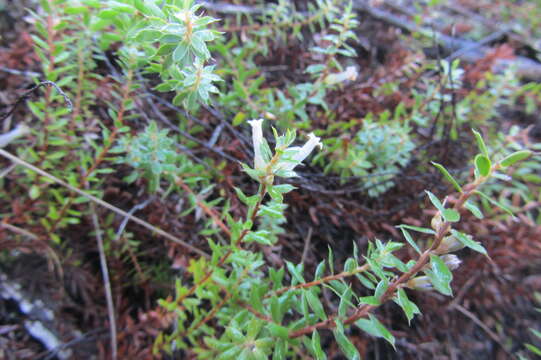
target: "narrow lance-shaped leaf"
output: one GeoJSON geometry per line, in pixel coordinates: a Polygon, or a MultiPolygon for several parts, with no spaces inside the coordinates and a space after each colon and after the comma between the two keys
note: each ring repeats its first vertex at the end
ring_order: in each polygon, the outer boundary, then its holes
{"type": "Polygon", "coordinates": [[[420,311],[416,304],[409,300],[405,291],[403,288],[399,288],[395,297],[395,301],[403,310],[408,320],[408,324],[410,324],[415,314],[420,314],[420,311]]]}
{"type": "Polygon", "coordinates": [[[360,360],[361,358],[356,348],[347,337],[344,333],[343,324],[339,321],[335,319],[336,326],[333,332],[335,338],[341,350],[348,360],[360,360]]]}
{"type": "Polygon", "coordinates": [[[435,195],[429,191],[425,191],[428,195],[430,200],[432,203],[438,210],[446,221],[451,222],[456,222],[460,220],[460,215],[457,210],[451,209],[446,209],[443,205],[435,195]]]}
{"type": "Polygon", "coordinates": [[[326,265],[325,263],[325,259],[318,264],[318,265],[315,272],[314,279],[315,280],[317,280],[323,277],[325,270],[326,265]]]}
{"type": "Polygon", "coordinates": [[[457,191],[462,192],[462,189],[458,183],[454,178],[447,170],[444,166],[438,163],[432,162],[432,163],[442,174],[454,187],[457,191]]]}
{"type": "Polygon", "coordinates": [[[310,290],[305,290],[305,292],[306,298],[310,307],[318,317],[322,320],[326,320],[327,318],[322,304],[318,297],[310,290]]]}
{"type": "Polygon", "coordinates": [[[381,337],[388,341],[395,348],[395,339],[394,337],[379,320],[372,315],[369,315],[369,319],[361,319],[355,322],[357,326],[367,333],[376,337],[381,337]]]}
{"type": "Polygon", "coordinates": [[[467,247],[488,257],[488,255],[485,248],[478,242],[471,239],[471,237],[465,234],[460,232],[453,229],[452,228],[451,232],[457,239],[467,247]]]}
{"type": "Polygon", "coordinates": [[[434,235],[435,233],[435,231],[431,229],[427,228],[419,227],[411,225],[403,224],[401,225],[399,225],[398,228],[403,228],[419,232],[434,235]]]}
{"type": "Polygon", "coordinates": [[[483,219],[484,217],[482,212],[481,211],[472,201],[468,200],[469,201],[466,201],[464,205],[466,209],[468,209],[473,215],[479,219],[483,219]]]}
{"type": "Polygon", "coordinates": [[[494,205],[500,208],[513,217],[514,217],[514,215],[511,209],[508,207],[493,199],[489,196],[477,190],[477,191],[474,192],[479,195],[481,197],[485,199],[494,205]]]}
{"type": "Polygon", "coordinates": [[[528,150],[520,150],[522,151],[517,151],[507,156],[499,162],[502,167],[507,167],[512,165],[527,158],[532,155],[532,151],[528,150]]]}
{"type": "Polygon", "coordinates": [[[315,356],[316,360],[326,360],[327,358],[321,346],[319,333],[316,329],[312,334],[311,340],[311,344],[314,356],[315,356]]]}
{"type": "Polygon", "coordinates": [[[452,290],[450,284],[452,277],[452,273],[441,258],[436,255],[430,255],[431,270],[427,270],[426,274],[430,279],[435,288],[440,292],[445,295],[452,296],[452,290]]]}
{"type": "Polygon", "coordinates": [[[487,148],[481,134],[475,130],[473,128],[472,131],[476,139],[478,147],[482,154],[483,155],[488,158],[489,158],[489,156],[487,148]]]}
{"type": "Polygon", "coordinates": [[[338,313],[340,317],[344,317],[346,314],[347,309],[351,304],[350,300],[352,295],[351,287],[347,287],[347,288],[344,292],[340,297],[340,301],[338,313]]]}

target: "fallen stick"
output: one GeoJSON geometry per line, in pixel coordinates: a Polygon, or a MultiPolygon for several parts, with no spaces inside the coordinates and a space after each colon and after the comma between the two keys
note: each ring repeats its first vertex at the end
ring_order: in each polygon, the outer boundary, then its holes
{"type": "MultiPolygon", "coordinates": [[[[465,62],[472,63],[483,59],[489,52],[492,48],[481,45],[473,41],[457,38],[445,35],[428,28],[419,26],[412,22],[397,16],[389,12],[371,6],[363,0],[355,0],[353,5],[355,9],[364,13],[373,18],[391,25],[411,33],[416,32],[422,35],[434,39],[448,54],[458,53],[458,58],[465,62]]],[[[500,72],[504,69],[510,66],[515,66],[517,75],[523,79],[537,81],[541,80],[541,64],[528,58],[522,56],[518,56],[513,59],[498,59],[495,63],[492,70],[496,72],[500,72]]]]}

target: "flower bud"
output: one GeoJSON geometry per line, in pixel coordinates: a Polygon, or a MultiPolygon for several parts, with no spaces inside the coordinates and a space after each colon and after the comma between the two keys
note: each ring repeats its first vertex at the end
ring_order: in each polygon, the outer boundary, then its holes
{"type": "Polygon", "coordinates": [[[324,82],[329,85],[333,85],[335,84],[344,82],[348,80],[350,81],[354,81],[357,79],[358,73],[357,68],[354,66],[349,66],[343,71],[338,73],[334,73],[330,74],[325,77],[324,82]]]}
{"type": "Polygon", "coordinates": [[[257,170],[262,170],[265,168],[266,164],[263,158],[261,151],[261,147],[264,141],[263,136],[262,127],[263,119],[254,120],[248,121],[252,127],[252,135],[254,151],[254,168],[257,170]]]}
{"type": "Polygon", "coordinates": [[[442,222],[442,217],[439,211],[433,217],[431,221],[431,226],[433,230],[438,231],[443,221],[442,222]]]}
{"type": "Polygon", "coordinates": [[[456,269],[460,266],[461,262],[461,261],[456,255],[452,254],[446,254],[448,255],[443,255],[441,258],[442,260],[445,264],[451,271],[456,269]]]}
{"type": "Polygon", "coordinates": [[[407,287],[411,289],[422,291],[428,291],[433,289],[433,286],[428,276],[419,276],[409,280],[406,284],[407,287]]]}
{"type": "Polygon", "coordinates": [[[448,237],[444,237],[438,248],[436,248],[434,252],[439,255],[444,254],[445,254],[457,251],[465,247],[465,245],[453,236],[446,236],[448,237]]]}

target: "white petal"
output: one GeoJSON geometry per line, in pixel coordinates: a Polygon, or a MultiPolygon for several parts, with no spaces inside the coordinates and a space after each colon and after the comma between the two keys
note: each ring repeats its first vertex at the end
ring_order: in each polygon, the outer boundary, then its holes
{"type": "Polygon", "coordinates": [[[307,142],[293,158],[293,159],[298,161],[301,162],[313,151],[316,146],[320,146],[321,149],[322,145],[320,141],[320,138],[315,136],[312,132],[308,135],[309,139],[308,142],[307,142]]]}
{"type": "Polygon", "coordinates": [[[280,162],[277,167],[278,169],[283,170],[291,171],[311,153],[316,146],[322,146],[321,142],[319,137],[317,137],[312,133],[310,133],[308,142],[301,148],[297,147],[291,147],[287,149],[290,150],[294,149],[298,150],[296,154],[291,157],[294,162],[280,162]]]}
{"type": "Polygon", "coordinates": [[[252,127],[252,135],[254,151],[254,169],[264,169],[266,164],[265,163],[261,153],[261,146],[263,142],[263,135],[262,128],[263,118],[258,120],[254,120],[248,121],[252,127]]]}

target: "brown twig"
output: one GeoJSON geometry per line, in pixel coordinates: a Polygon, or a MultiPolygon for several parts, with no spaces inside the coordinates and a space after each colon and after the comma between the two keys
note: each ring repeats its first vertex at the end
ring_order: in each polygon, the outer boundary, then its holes
{"type": "Polygon", "coordinates": [[[270,296],[276,295],[278,296],[288,291],[295,290],[317,286],[321,285],[328,282],[341,279],[347,277],[369,270],[369,264],[365,264],[358,267],[350,272],[343,272],[338,274],[332,275],[327,276],[320,279],[305,283],[298,284],[282,288],[277,290],[273,293],[266,296],[265,298],[272,297],[270,296]]]}

